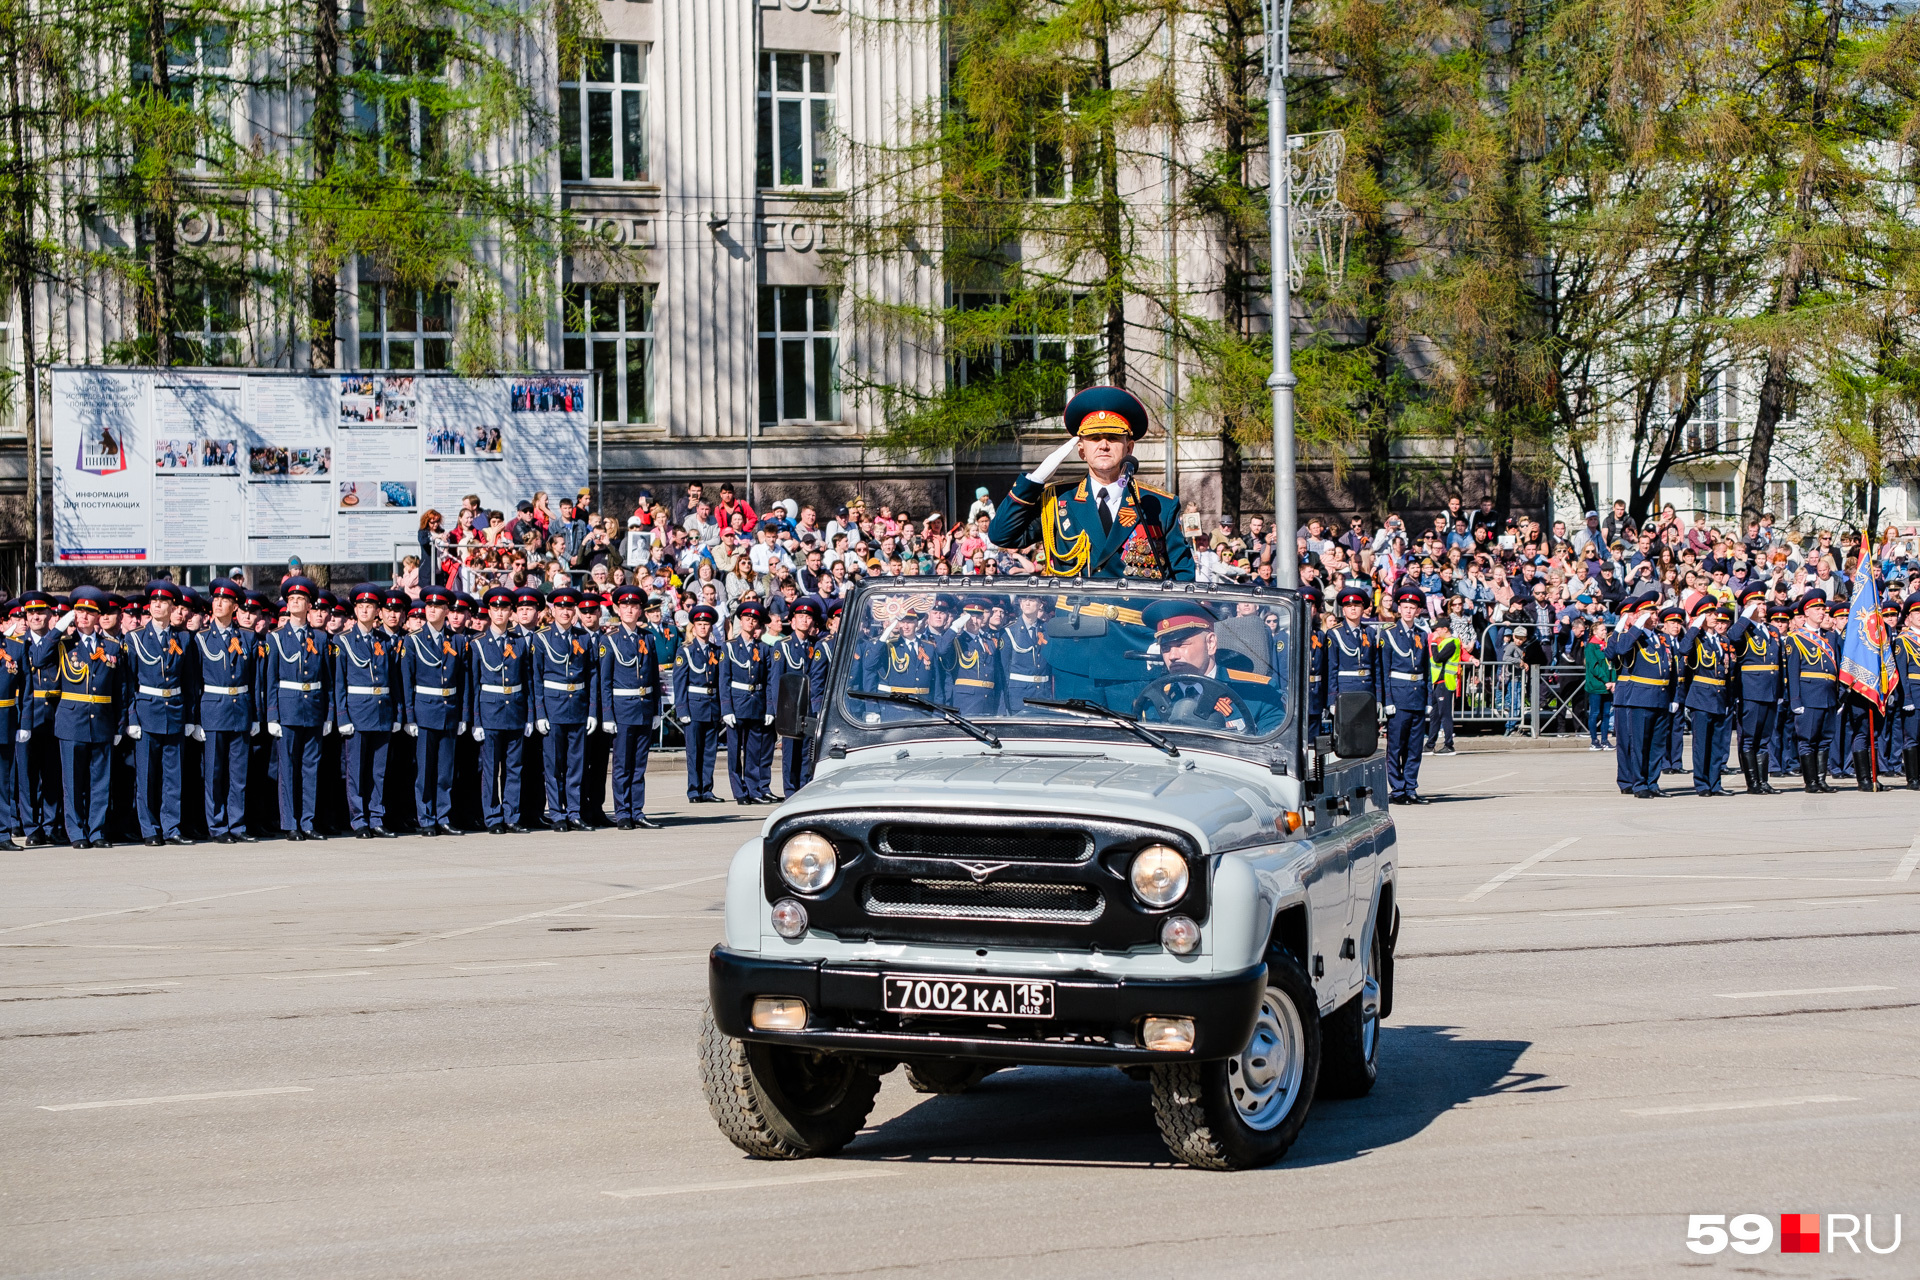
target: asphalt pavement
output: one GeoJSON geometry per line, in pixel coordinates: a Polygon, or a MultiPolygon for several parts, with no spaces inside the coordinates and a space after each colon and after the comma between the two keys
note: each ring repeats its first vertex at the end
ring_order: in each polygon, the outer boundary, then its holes
{"type": "Polygon", "coordinates": [[[657,831],[0,853],[0,1275],[101,1277],[1144,1276],[1667,1276],[1684,1269],[1773,1276],[1916,1276],[1920,1259],[1920,793],[1773,796],[1638,801],[1616,794],[1609,755],[1528,751],[1429,759],[1423,781],[1435,804],[1397,811],[1403,916],[1396,1011],[1383,1033],[1381,1082],[1367,1099],[1317,1105],[1286,1162],[1238,1175],[1173,1166],[1151,1123],[1148,1087],[1114,1071],[1006,1070],[963,1097],[923,1098],[889,1075],[868,1129],[838,1158],[789,1165],[745,1160],[714,1128],[698,1087],[694,1040],[728,857],[771,811],[681,802],[677,758],[655,759],[657,831]],[[1898,1252],[1696,1256],[1685,1247],[1690,1214],[1871,1214],[1879,1248],[1903,1216],[1898,1252]]]}

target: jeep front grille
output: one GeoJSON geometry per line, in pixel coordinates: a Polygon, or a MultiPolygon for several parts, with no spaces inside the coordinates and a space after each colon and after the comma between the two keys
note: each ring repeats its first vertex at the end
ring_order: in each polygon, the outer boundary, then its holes
{"type": "Polygon", "coordinates": [[[977,883],[969,881],[877,876],[866,882],[863,906],[874,916],[883,917],[988,919],[1089,925],[1099,918],[1104,909],[1104,899],[1096,889],[1087,885],[1047,883],[977,883]]]}
{"type": "Polygon", "coordinates": [[[1094,843],[1086,833],[1069,829],[975,829],[894,823],[881,827],[876,834],[876,846],[881,853],[889,856],[991,862],[1028,862],[1073,863],[1090,856],[1094,843]]]}

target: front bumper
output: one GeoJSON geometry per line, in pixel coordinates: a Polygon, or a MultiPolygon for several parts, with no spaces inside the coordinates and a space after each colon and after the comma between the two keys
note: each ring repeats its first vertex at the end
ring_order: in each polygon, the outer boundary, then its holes
{"type": "Polygon", "coordinates": [[[958,976],[1034,978],[1033,974],[1012,975],[949,967],[935,971],[905,965],[772,959],[715,946],[709,960],[709,990],[716,1023],[725,1034],[735,1038],[897,1059],[932,1056],[1018,1064],[1108,1066],[1229,1057],[1243,1049],[1252,1034],[1266,977],[1265,964],[1228,975],[1173,979],[1136,979],[1081,972],[1046,975],[1055,987],[1054,1018],[1004,1020],[896,1014],[883,1009],[882,975],[921,972],[958,976]],[[1195,1048],[1185,1053],[1152,1052],[1137,1044],[1138,1020],[1146,1015],[1192,1017],[1195,1021],[1195,1048]],[[747,1022],[754,997],[785,996],[805,1000],[809,1017],[804,1031],[756,1032],[747,1022]]]}

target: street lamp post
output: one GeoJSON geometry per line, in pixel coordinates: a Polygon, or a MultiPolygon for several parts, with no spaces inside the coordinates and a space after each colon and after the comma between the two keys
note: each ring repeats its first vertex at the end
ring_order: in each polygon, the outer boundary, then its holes
{"type": "Polygon", "coordinates": [[[1284,588],[1299,588],[1299,564],[1295,543],[1298,515],[1294,445],[1294,391],[1297,384],[1291,361],[1290,216],[1291,160],[1286,119],[1286,79],[1289,68],[1287,44],[1293,0],[1266,0],[1265,24],[1270,156],[1269,193],[1273,371],[1267,383],[1272,396],[1276,584],[1284,588]]]}

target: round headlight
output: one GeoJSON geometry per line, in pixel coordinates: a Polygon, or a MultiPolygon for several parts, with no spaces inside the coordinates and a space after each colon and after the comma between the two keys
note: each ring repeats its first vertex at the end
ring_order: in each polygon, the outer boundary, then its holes
{"type": "Polygon", "coordinates": [[[1148,847],[1134,857],[1130,870],[1130,880],[1136,896],[1144,903],[1153,907],[1166,907],[1178,901],[1187,890],[1189,876],[1186,861],[1178,851],[1168,846],[1156,844],[1148,847]]]}
{"type": "Polygon", "coordinates": [[[1167,918],[1161,931],[1162,944],[1170,952],[1181,955],[1191,954],[1198,946],[1201,938],[1200,926],[1189,918],[1180,914],[1167,918]]]}
{"type": "Polygon", "coordinates": [[[807,929],[808,916],[803,904],[788,897],[775,904],[771,912],[771,920],[776,933],[787,939],[799,938],[807,929]]]}
{"type": "Polygon", "coordinates": [[[780,853],[780,873],[786,883],[800,892],[818,892],[832,882],[837,870],[837,855],[834,845],[821,835],[803,831],[787,840],[780,853]]]}

